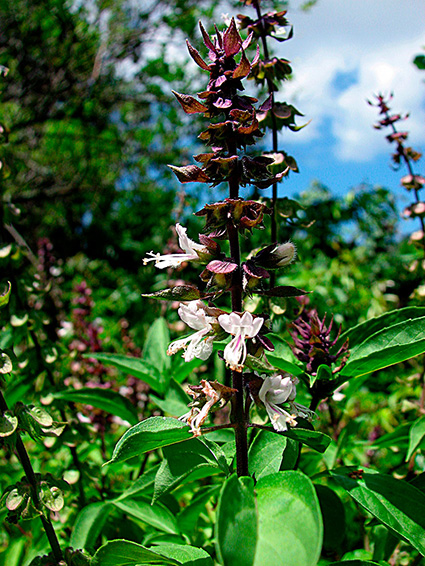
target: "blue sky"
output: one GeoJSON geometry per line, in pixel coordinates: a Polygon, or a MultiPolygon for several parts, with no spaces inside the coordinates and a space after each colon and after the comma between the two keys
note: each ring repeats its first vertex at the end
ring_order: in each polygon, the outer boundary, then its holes
{"type": "MultiPolygon", "coordinates": [[[[362,182],[387,186],[402,198],[406,194],[400,186],[400,178],[405,171],[394,172],[391,168],[390,146],[386,141],[384,132],[373,129],[372,125],[377,119],[377,111],[365,102],[376,92],[394,92],[393,107],[396,112],[410,112],[410,118],[400,124],[411,133],[409,142],[417,150],[425,152],[425,72],[417,70],[412,61],[425,45],[425,2],[421,0],[321,0],[307,13],[297,9],[303,1],[293,0],[287,16],[294,27],[294,38],[282,44],[276,44],[279,55],[291,60],[295,79],[287,84],[276,99],[294,104],[312,122],[298,133],[285,132],[280,147],[297,158],[301,174],[291,176],[282,187],[283,192],[291,194],[305,190],[313,180],[318,180],[340,195],[362,182]]],[[[418,172],[425,172],[425,158],[418,164],[418,172]]]]}

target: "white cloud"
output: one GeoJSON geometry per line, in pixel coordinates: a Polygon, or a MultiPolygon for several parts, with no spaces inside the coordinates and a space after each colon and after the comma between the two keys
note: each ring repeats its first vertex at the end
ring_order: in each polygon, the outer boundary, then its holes
{"type": "Polygon", "coordinates": [[[288,11],[288,18],[294,25],[295,31],[294,38],[280,46],[280,54],[292,61],[295,79],[286,86],[281,96],[291,102],[313,122],[295,137],[294,142],[305,143],[315,140],[320,143],[321,136],[332,134],[335,155],[342,160],[366,161],[389,149],[383,132],[374,130],[371,126],[378,118],[378,111],[366,104],[366,99],[371,99],[374,93],[394,91],[393,110],[402,113],[410,112],[411,118],[399,127],[410,131],[410,143],[425,148],[425,92],[424,73],[419,72],[412,64],[412,60],[425,44],[425,3],[420,0],[320,0],[308,14],[288,11]],[[348,73],[352,80],[347,85],[338,87],[338,77],[348,73]]]}

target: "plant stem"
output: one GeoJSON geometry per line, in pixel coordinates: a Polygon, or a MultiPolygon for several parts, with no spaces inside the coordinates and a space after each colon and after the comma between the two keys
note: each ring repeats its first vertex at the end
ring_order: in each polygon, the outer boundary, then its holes
{"type": "MultiPolygon", "coordinates": [[[[15,447],[18,458],[24,470],[25,475],[31,487],[31,495],[33,504],[39,512],[42,523],[56,561],[59,563],[63,560],[62,552],[54,529],[49,517],[44,515],[38,489],[38,482],[27,452],[19,432],[16,432],[16,442],[15,447]]],[[[8,410],[7,404],[2,392],[0,392],[0,410],[3,412],[8,410]]]]}
{"type": "MultiPolygon", "coordinates": [[[[232,370],[232,387],[237,390],[232,404],[231,421],[235,426],[236,453],[237,473],[238,477],[249,475],[248,468],[248,454],[247,429],[245,417],[244,404],[243,378],[241,372],[232,370]]],[[[240,251],[239,236],[237,228],[234,224],[233,219],[229,219],[227,223],[227,231],[230,249],[230,254],[233,260],[238,265],[233,282],[231,293],[231,307],[233,312],[242,312],[243,308],[240,251]]],[[[237,173],[229,179],[229,195],[231,199],[235,199],[239,198],[239,182],[237,173]]],[[[233,141],[229,141],[228,146],[229,157],[237,154],[237,148],[233,141]]]]}

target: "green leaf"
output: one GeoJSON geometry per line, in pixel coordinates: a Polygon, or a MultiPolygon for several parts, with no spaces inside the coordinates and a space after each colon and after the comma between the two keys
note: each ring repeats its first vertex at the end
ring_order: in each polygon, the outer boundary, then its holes
{"type": "Polygon", "coordinates": [[[312,430],[297,427],[293,428],[289,428],[287,431],[279,433],[284,436],[302,443],[317,451],[317,452],[324,453],[327,448],[332,440],[329,436],[321,432],[312,430]]]}
{"type": "Polygon", "coordinates": [[[162,399],[155,395],[151,394],[150,399],[165,413],[175,417],[178,417],[188,412],[188,404],[191,400],[179,383],[177,383],[173,377],[170,381],[168,388],[163,399],[162,399]]]}
{"type": "Polygon", "coordinates": [[[414,65],[420,70],[425,70],[425,55],[420,54],[420,55],[415,56],[414,60],[413,61],[414,65]]]}
{"type": "Polygon", "coordinates": [[[137,456],[161,447],[188,440],[192,437],[189,435],[190,429],[186,424],[176,419],[168,417],[151,417],[137,424],[128,430],[121,438],[115,446],[112,457],[108,464],[113,463],[122,462],[134,456],[137,456]]]}
{"type": "Polygon", "coordinates": [[[425,415],[414,422],[411,427],[409,433],[409,446],[406,458],[406,461],[410,460],[411,457],[425,436],[425,415]]]}
{"type": "Polygon", "coordinates": [[[13,367],[12,362],[10,358],[5,352],[1,352],[0,355],[0,374],[12,373],[13,367]]]}
{"type": "Polygon", "coordinates": [[[164,557],[136,543],[124,540],[114,540],[108,542],[97,550],[91,561],[91,566],[139,566],[150,565],[175,566],[179,564],[176,560],[164,557]]]}
{"type": "Polygon", "coordinates": [[[186,479],[190,481],[222,472],[227,473],[229,472],[225,457],[218,445],[210,441],[193,438],[181,445],[173,445],[164,447],[163,452],[164,459],[155,478],[155,486],[153,500],[154,502],[163,495],[177,487],[186,479]],[[214,447],[215,452],[219,454],[219,458],[214,452],[210,447],[214,447]]]}
{"type": "Polygon", "coordinates": [[[77,516],[72,532],[70,542],[70,547],[77,549],[85,549],[89,551],[94,550],[98,538],[109,515],[112,505],[106,502],[97,502],[88,505],[81,510],[77,516]]]}
{"type": "Polygon", "coordinates": [[[328,565],[330,566],[380,566],[378,563],[370,561],[358,560],[346,560],[348,561],[343,561],[333,562],[328,565]]]}
{"type": "Polygon", "coordinates": [[[93,358],[107,365],[110,365],[145,382],[154,390],[161,394],[166,390],[168,382],[167,378],[158,371],[157,367],[144,360],[130,356],[108,353],[94,353],[83,356],[86,358],[93,358]]]}
{"type": "Polygon", "coordinates": [[[41,486],[41,494],[40,498],[41,502],[45,507],[54,512],[60,511],[63,507],[64,503],[64,499],[62,491],[58,487],[54,486],[41,486]]]}
{"type": "Polygon", "coordinates": [[[143,360],[158,370],[159,374],[165,377],[168,385],[168,377],[165,371],[170,368],[171,362],[170,358],[167,354],[168,346],[170,342],[170,336],[166,320],[162,316],[153,323],[149,329],[143,350],[143,360]]]}
{"type": "Polygon", "coordinates": [[[143,294],[142,293],[142,297],[145,297],[155,299],[171,301],[189,301],[199,299],[201,296],[200,290],[193,286],[185,285],[183,286],[177,286],[170,288],[164,289],[153,293],[143,294]]]}
{"type": "Polygon", "coordinates": [[[93,406],[118,417],[132,424],[136,423],[138,419],[136,409],[129,400],[117,392],[110,389],[96,388],[71,389],[57,392],[52,394],[54,398],[93,406]]]}
{"type": "Polygon", "coordinates": [[[303,367],[300,361],[295,356],[289,345],[281,338],[277,335],[273,334],[268,334],[268,336],[271,340],[275,348],[273,352],[267,352],[267,358],[271,364],[272,364],[277,368],[299,377],[304,375],[303,367]]]}
{"type": "Polygon", "coordinates": [[[9,436],[14,433],[18,426],[18,418],[9,411],[5,411],[0,417],[0,437],[5,437],[9,436]]]}
{"type": "Polygon", "coordinates": [[[11,292],[11,284],[8,280],[6,289],[4,292],[0,293],[0,308],[8,304],[11,292]]]}
{"type": "Polygon", "coordinates": [[[323,528],[319,504],[313,485],[307,476],[298,471],[285,471],[263,477],[256,485],[258,517],[258,536],[254,566],[316,566],[319,559],[322,545],[323,528]]]}
{"type": "Polygon", "coordinates": [[[116,507],[125,513],[130,515],[159,530],[167,533],[178,534],[179,532],[176,519],[169,509],[160,503],[151,504],[150,499],[144,497],[139,495],[123,499],[121,498],[111,501],[116,507]]]}
{"type": "Polygon", "coordinates": [[[199,489],[190,501],[190,504],[183,508],[177,516],[178,525],[181,531],[187,535],[192,536],[195,530],[201,513],[205,512],[206,505],[211,498],[211,497],[215,495],[219,489],[219,486],[208,486],[204,489],[199,489]]]}
{"type": "Polygon", "coordinates": [[[398,323],[425,316],[425,307],[407,307],[400,309],[394,310],[383,314],[377,317],[372,318],[353,327],[344,332],[339,338],[333,350],[338,350],[348,337],[350,349],[353,350],[369,337],[379,331],[392,326],[398,323]]]}
{"type": "Polygon", "coordinates": [[[155,551],[169,559],[174,559],[180,564],[188,566],[213,566],[213,562],[209,554],[203,549],[191,546],[172,543],[162,544],[155,546],[155,551]]]}
{"type": "MultiPolygon", "coordinates": [[[[239,478],[234,474],[228,478],[224,484],[219,498],[215,531],[216,547],[219,560],[224,566],[252,566],[254,560],[257,536],[257,518],[252,478],[246,477],[239,478]]],[[[264,562],[262,566],[268,563],[264,562]]]]}
{"type": "Polygon", "coordinates": [[[254,476],[257,481],[262,477],[279,471],[285,449],[288,441],[286,437],[261,430],[252,443],[249,450],[249,473],[254,476]]]}
{"type": "Polygon", "coordinates": [[[356,501],[377,519],[400,537],[406,540],[423,555],[425,552],[425,496],[421,491],[405,481],[396,479],[391,476],[364,471],[361,479],[351,478],[349,469],[338,469],[330,473],[356,501]]]}
{"type": "Polygon", "coordinates": [[[324,533],[323,548],[329,552],[337,552],[339,556],[340,552],[345,535],[346,524],[344,507],[340,499],[334,490],[324,485],[314,485],[317,494],[324,524],[324,533]]]}
{"type": "Polygon", "coordinates": [[[425,352],[425,316],[420,318],[408,320],[383,329],[377,332],[368,338],[352,351],[349,359],[346,365],[341,371],[341,376],[346,377],[355,377],[370,373],[406,360],[425,352]]]}

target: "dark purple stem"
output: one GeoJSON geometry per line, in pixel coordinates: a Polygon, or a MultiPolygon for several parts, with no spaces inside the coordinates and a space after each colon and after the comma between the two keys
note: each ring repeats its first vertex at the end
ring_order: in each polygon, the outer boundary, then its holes
{"type": "MultiPolygon", "coordinates": [[[[31,495],[34,506],[40,511],[40,517],[54,556],[56,561],[59,563],[63,560],[62,552],[54,529],[49,517],[44,515],[39,495],[39,485],[37,480],[26,449],[23,443],[19,432],[16,432],[15,437],[16,441],[15,446],[18,458],[24,470],[25,475],[31,487],[31,495]]],[[[3,413],[8,410],[7,403],[1,391],[0,393],[0,409],[3,413]]]]}

